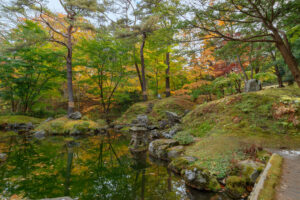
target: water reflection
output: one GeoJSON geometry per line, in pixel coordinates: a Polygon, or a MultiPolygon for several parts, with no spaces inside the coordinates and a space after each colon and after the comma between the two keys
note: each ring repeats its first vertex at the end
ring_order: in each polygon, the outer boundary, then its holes
{"type": "Polygon", "coordinates": [[[38,140],[28,137],[11,136],[11,137],[0,138],[0,152],[5,152],[8,156],[6,162],[0,164],[0,194],[7,198],[15,194],[24,198],[37,199],[64,196],[81,199],[90,199],[137,200],[158,199],[169,200],[184,199],[201,200],[226,199],[214,194],[199,192],[186,187],[183,181],[171,172],[167,170],[164,163],[154,162],[148,158],[146,153],[136,154],[131,154],[128,150],[128,146],[129,140],[119,135],[111,135],[110,137],[98,136],[84,138],[54,137],[47,138],[43,140],[38,140]]]}

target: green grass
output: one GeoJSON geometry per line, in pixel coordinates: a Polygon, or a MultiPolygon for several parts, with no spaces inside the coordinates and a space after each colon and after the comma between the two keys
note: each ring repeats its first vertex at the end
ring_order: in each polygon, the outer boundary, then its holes
{"type": "Polygon", "coordinates": [[[270,159],[271,167],[268,172],[266,178],[264,185],[259,194],[258,199],[259,200],[273,200],[275,197],[275,188],[278,183],[279,183],[280,179],[282,162],[283,162],[283,158],[280,156],[276,154],[277,155],[273,155],[270,159]]]}
{"type": "Polygon", "coordinates": [[[44,120],[45,119],[41,119],[28,116],[20,115],[1,115],[0,118],[0,124],[13,123],[27,123],[32,122],[34,124],[38,124],[44,120]]]}

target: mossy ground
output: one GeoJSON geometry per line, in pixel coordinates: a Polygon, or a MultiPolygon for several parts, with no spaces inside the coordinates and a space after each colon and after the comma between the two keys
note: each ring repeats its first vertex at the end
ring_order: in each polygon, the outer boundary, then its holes
{"type": "Polygon", "coordinates": [[[115,124],[128,124],[140,114],[147,114],[151,121],[155,123],[156,122],[165,118],[165,111],[169,111],[174,112],[179,115],[183,115],[187,110],[191,110],[195,107],[195,103],[185,96],[173,96],[175,97],[171,97],[158,100],[158,99],[145,102],[143,102],[137,103],[130,107],[120,118],[115,121],[115,124]],[[151,104],[153,105],[152,109],[148,109],[151,104]]]}
{"type": "Polygon", "coordinates": [[[36,131],[44,131],[48,134],[62,134],[60,135],[73,133],[76,131],[85,132],[83,133],[88,133],[99,128],[103,127],[105,124],[102,120],[96,122],[88,119],[76,120],[69,119],[66,117],[62,117],[50,121],[41,123],[35,130],[36,131]]]}
{"type": "MultiPolygon", "coordinates": [[[[244,152],[254,144],[257,147],[269,147],[278,148],[283,147],[292,148],[296,148],[300,146],[300,89],[295,86],[278,89],[268,89],[257,92],[238,94],[197,106],[193,111],[186,115],[183,119],[184,132],[188,132],[196,138],[194,143],[186,147],[185,155],[198,158],[195,164],[208,169],[220,178],[228,175],[233,165],[240,160],[246,159],[248,155],[244,152]]],[[[262,162],[265,160],[269,158],[262,158],[262,162]]]]}
{"type": "Polygon", "coordinates": [[[36,118],[28,116],[20,115],[1,115],[0,118],[0,126],[1,124],[24,123],[28,123],[30,122],[34,124],[38,124],[44,120],[45,119],[36,118]]]}

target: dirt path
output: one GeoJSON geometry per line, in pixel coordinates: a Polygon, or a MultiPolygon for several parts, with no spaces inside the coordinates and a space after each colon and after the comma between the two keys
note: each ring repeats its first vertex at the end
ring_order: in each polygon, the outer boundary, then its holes
{"type": "Polygon", "coordinates": [[[276,200],[300,200],[300,151],[299,149],[297,150],[271,150],[271,151],[280,155],[283,156],[284,160],[283,162],[281,180],[279,185],[277,186],[276,191],[276,200]]]}

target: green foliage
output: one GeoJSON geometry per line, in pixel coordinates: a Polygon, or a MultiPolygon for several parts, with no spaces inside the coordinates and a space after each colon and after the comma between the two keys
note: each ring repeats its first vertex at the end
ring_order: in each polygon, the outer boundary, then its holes
{"type": "Polygon", "coordinates": [[[19,25],[10,35],[10,40],[4,41],[3,52],[0,56],[0,79],[2,80],[0,83],[0,98],[5,101],[9,101],[13,112],[19,111],[25,113],[31,110],[33,107],[45,93],[55,86],[57,86],[55,82],[51,81],[55,78],[58,78],[61,74],[58,68],[61,60],[58,53],[50,50],[49,43],[45,42],[46,32],[36,23],[29,21],[25,21],[24,24],[19,25]]]}
{"type": "Polygon", "coordinates": [[[263,84],[263,82],[268,82],[270,83],[275,82],[275,81],[277,78],[275,74],[273,73],[267,72],[263,72],[265,73],[259,73],[254,75],[254,79],[260,80],[263,84]]]}
{"type": "Polygon", "coordinates": [[[178,144],[186,145],[190,144],[195,141],[194,140],[194,139],[192,135],[187,131],[181,131],[177,133],[174,137],[174,139],[178,141],[180,143],[178,144]]]}

